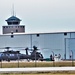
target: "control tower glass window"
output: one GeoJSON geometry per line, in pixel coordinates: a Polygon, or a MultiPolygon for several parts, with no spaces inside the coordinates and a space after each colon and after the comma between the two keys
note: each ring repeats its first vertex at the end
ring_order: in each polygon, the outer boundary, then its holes
{"type": "Polygon", "coordinates": [[[13,22],[13,24],[19,24],[19,22],[13,22]]]}
{"type": "Polygon", "coordinates": [[[8,25],[11,25],[12,23],[13,22],[8,22],[8,25]]]}
{"type": "Polygon", "coordinates": [[[8,25],[13,25],[11,24],[15,25],[18,25],[20,23],[18,22],[8,22],[8,25]]]}

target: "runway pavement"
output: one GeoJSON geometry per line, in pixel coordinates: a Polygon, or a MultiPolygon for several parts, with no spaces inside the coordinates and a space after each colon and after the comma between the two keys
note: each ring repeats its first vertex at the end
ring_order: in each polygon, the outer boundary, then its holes
{"type": "Polygon", "coordinates": [[[75,67],[35,67],[33,68],[0,68],[0,73],[24,73],[37,72],[46,72],[59,71],[75,71],[75,67]]]}

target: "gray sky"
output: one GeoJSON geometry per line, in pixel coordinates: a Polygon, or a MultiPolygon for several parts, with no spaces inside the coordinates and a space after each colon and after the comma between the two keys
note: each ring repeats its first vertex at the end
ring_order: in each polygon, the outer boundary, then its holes
{"type": "Polygon", "coordinates": [[[11,16],[12,16],[12,6],[14,3],[14,9],[17,17],[21,19],[22,20],[21,24],[26,26],[26,33],[30,33],[43,32],[49,32],[64,31],[75,31],[75,0],[0,0],[0,33],[2,33],[2,27],[3,25],[7,25],[8,24],[4,21],[11,16]]]}

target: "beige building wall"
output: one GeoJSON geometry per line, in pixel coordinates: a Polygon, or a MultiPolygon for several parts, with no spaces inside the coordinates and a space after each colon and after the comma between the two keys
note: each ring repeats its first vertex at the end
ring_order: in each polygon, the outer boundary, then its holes
{"type": "Polygon", "coordinates": [[[11,25],[9,26],[5,26],[1,27],[3,28],[3,34],[11,33],[13,30],[13,33],[20,33],[25,32],[25,25],[11,25]]]}

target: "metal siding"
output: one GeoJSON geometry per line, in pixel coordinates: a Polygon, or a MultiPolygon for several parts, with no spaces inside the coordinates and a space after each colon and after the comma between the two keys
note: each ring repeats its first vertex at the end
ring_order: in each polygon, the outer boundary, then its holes
{"type": "Polygon", "coordinates": [[[59,54],[63,55],[61,54],[63,53],[61,53],[63,49],[64,43],[63,39],[64,40],[63,38],[65,37],[61,34],[40,34],[40,36],[38,37],[35,35],[37,34],[33,35],[32,40],[32,45],[34,45],[38,47],[40,50],[41,48],[41,50],[43,53],[45,57],[49,57],[50,55],[51,53],[52,55],[52,51],[56,54],[58,55],[59,54]]]}
{"type": "Polygon", "coordinates": [[[5,36],[0,36],[0,40],[1,44],[0,42],[0,47],[30,47],[30,41],[31,43],[30,39],[30,35],[14,35],[14,37],[12,39],[10,34],[9,36],[7,35],[5,36]]]}
{"type": "Polygon", "coordinates": [[[67,59],[70,59],[70,55],[72,55],[71,51],[72,53],[73,51],[73,59],[75,59],[75,38],[67,38],[66,41],[66,55],[67,59]]]}

